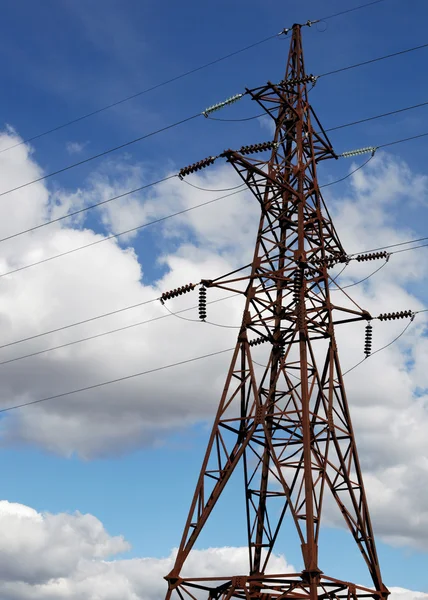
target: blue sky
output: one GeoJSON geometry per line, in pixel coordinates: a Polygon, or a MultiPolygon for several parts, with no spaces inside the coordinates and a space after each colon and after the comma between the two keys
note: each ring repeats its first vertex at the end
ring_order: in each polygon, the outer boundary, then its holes
{"type": "MultiPolygon", "coordinates": [[[[0,20],[0,57],[3,80],[0,108],[1,121],[24,139],[153,85],[275,33],[292,24],[318,18],[355,5],[350,2],[330,1],[282,2],[275,0],[236,0],[232,2],[153,2],[98,0],[77,3],[70,0],[46,0],[42,3],[19,0],[9,3],[0,20]]],[[[20,442],[3,448],[3,498],[49,512],[81,511],[96,515],[112,535],[123,534],[133,547],[129,556],[166,556],[178,543],[206,441],[207,427],[196,426],[166,437],[161,445],[139,447],[114,457],[83,459],[75,454],[69,458],[20,442]]],[[[271,41],[32,143],[34,159],[46,173],[198,112],[212,104],[250,87],[283,77],[288,49],[287,37],[271,41]],[[72,154],[66,149],[70,142],[85,145],[80,152],[72,154]]],[[[317,74],[428,42],[426,27],[428,6],[424,0],[387,0],[372,7],[332,19],[304,31],[306,71],[317,74]]],[[[311,95],[315,111],[326,128],[418,103],[428,101],[427,48],[400,57],[320,79],[311,95]]],[[[126,165],[142,164],[142,180],[149,181],[223,149],[266,139],[271,135],[257,120],[241,123],[212,121],[201,118],[139,143],[123,152],[72,170],[47,182],[48,190],[74,190],[85,187],[96,168],[102,173],[114,172],[117,160],[126,165]]],[[[337,152],[389,142],[428,131],[428,107],[335,132],[330,137],[337,152]]],[[[427,552],[378,542],[386,584],[428,592],[427,552]]],[[[155,262],[167,250],[172,253],[181,241],[154,228],[131,241],[143,268],[145,284],[150,285],[169,270],[166,265],[155,262]]],[[[390,226],[410,230],[417,236],[426,235],[426,209],[409,189],[405,201],[395,204],[389,218],[390,226]]],[[[346,577],[366,583],[363,569],[349,566],[347,542],[341,530],[331,530],[323,567],[346,571],[346,577]]],[[[387,152],[398,161],[405,161],[415,173],[426,173],[427,138],[391,147],[387,152]]],[[[245,545],[239,517],[231,520],[222,509],[224,528],[211,527],[208,545],[245,545]]],[[[343,160],[320,169],[320,184],[344,176],[351,164],[343,160]]],[[[252,116],[259,111],[246,99],[217,114],[224,118],[252,116]]],[[[426,301],[426,287],[417,280],[408,282],[406,289],[426,301]]],[[[109,228],[97,216],[88,216],[86,226],[104,234],[109,228]]],[[[238,484],[231,485],[230,506],[242,513],[238,484]]],[[[348,191],[347,182],[325,193],[334,202],[348,191]]],[[[281,548],[290,563],[299,565],[299,553],[285,544],[281,548]]],[[[424,260],[423,250],[416,260],[424,260]]]]}

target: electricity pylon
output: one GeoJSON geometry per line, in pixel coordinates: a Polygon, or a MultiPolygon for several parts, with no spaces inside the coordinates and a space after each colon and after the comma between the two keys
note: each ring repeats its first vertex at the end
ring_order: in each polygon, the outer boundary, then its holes
{"type": "MultiPolygon", "coordinates": [[[[301,39],[301,25],[294,25],[284,81],[246,91],[275,122],[275,135],[272,143],[243,147],[240,152],[229,150],[222,154],[238,173],[260,204],[261,214],[253,260],[244,291],[246,302],[241,327],[174,567],[168,577],[167,598],[269,600],[273,599],[386,598],[389,592],[382,582],[373,533],[335,339],[335,325],[369,319],[370,315],[355,304],[337,306],[330,298],[328,269],[347,258],[322,198],[317,180],[317,162],[330,158],[337,158],[327,137],[308,100],[308,85],[314,84],[314,77],[305,73],[301,39]],[[240,463],[244,474],[249,557],[248,573],[220,573],[215,577],[182,577],[180,571],[232,474],[240,463]],[[323,500],[328,493],[330,505],[336,503],[365,561],[374,588],[364,588],[324,574],[320,568],[318,548],[323,500]],[[304,569],[299,573],[270,573],[269,562],[285,518],[291,518],[300,540],[304,569]],[[264,151],[272,149],[268,162],[248,157],[252,152],[264,151]],[[254,355],[265,349],[265,365],[255,364],[254,355]]],[[[203,281],[204,286],[240,291],[244,276],[236,273],[213,281],[203,281]]]]}

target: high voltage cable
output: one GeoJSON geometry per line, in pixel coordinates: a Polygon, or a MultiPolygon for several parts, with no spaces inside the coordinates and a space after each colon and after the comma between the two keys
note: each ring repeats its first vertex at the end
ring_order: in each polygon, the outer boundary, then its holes
{"type": "MultiPolygon", "coordinates": [[[[69,391],[34,400],[0,409],[0,413],[8,412],[22,408],[61,398],[113,384],[139,377],[149,374],[162,371],[182,365],[191,363],[211,357],[216,356],[230,352],[234,350],[234,347],[222,350],[181,361],[122,377],[69,391]]],[[[400,334],[390,342],[370,355],[371,356],[385,349],[395,343],[407,330],[413,321],[412,319],[400,334]]],[[[343,373],[344,376],[371,357],[367,357],[343,373]]],[[[414,313],[415,314],[426,312],[426,310],[421,310],[414,313]]]]}
{"type": "Polygon", "coordinates": [[[208,205],[218,201],[235,195],[244,192],[248,187],[213,199],[168,215],[118,233],[109,235],[93,242],[77,247],[32,263],[27,264],[22,266],[0,274],[0,278],[9,275],[31,268],[74,253],[105,242],[112,239],[116,239],[122,236],[162,222],[166,220],[186,213],[191,211],[208,205]]]}
{"type": "MultiPolygon", "coordinates": [[[[357,120],[351,122],[336,126],[325,129],[325,132],[329,132],[353,126],[388,116],[397,114],[418,108],[428,105],[428,102],[424,102],[418,104],[387,112],[377,115],[357,120]]],[[[266,116],[266,113],[262,113],[243,119],[236,119],[216,118],[209,115],[208,116],[209,119],[218,121],[227,122],[232,122],[247,121],[257,119],[261,117],[266,116]]]]}
{"type": "Polygon", "coordinates": [[[425,102],[403,108],[392,111],[386,112],[378,115],[357,120],[352,122],[337,126],[332,127],[324,130],[327,132],[338,130],[359,124],[367,122],[388,116],[401,113],[428,105],[428,102],[425,102]]]}
{"type": "Polygon", "coordinates": [[[428,132],[424,132],[426,133],[419,134],[417,135],[404,138],[390,142],[382,144],[377,146],[377,148],[382,148],[387,147],[401,143],[417,139],[428,136],[428,132]]]}
{"type": "MultiPolygon", "coordinates": [[[[62,129],[124,103],[155,90],[207,68],[269,41],[279,37],[283,32],[269,36],[223,56],[208,62],[200,66],[168,79],[158,84],[152,86],[104,106],[40,133],[27,138],[16,144],[0,150],[0,154],[6,151],[30,142],[62,129]]],[[[320,18],[319,21],[326,20],[368,7],[381,2],[385,0],[375,0],[372,2],[366,3],[347,10],[320,18]]]]}
{"type": "Polygon", "coordinates": [[[169,176],[161,179],[139,187],[135,188],[123,193],[99,202],[59,217],[13,234],[0,239],[0,243],[34,231],[63,220],[82,213],[113,201],[127,196],[164,182],[177,176],[176,174],[169,176]]]}
{"type": "Polygon", "coordinates": [[[275,38],[282,34],[282,31],[281,33],[270,36],[224,56],[209,62],[201,66],[169,79],[131,95],[79,117],[41,133],[26,139],[18,143],[1,150],[0,149],[0,154],[8,150],[40,138],[54,132],[95,115],[145,94],[199,71],[203,69],[223,61],[233,56],[241,53],[247,50],[262,44],[275,38]]]}
{"type": "Polygon", "coordinates": [[[8,343],[0,345],[0,349],[28,341],[61,331],[97,320],[123,312],[155,302],[159,301],[159,297],[131,305],[105,313],[76,322],[50,330],[24,338],[19,339],[8,343]]]}
{"type": "Polygon", "coordinates": [[[353,253],[348,256],[354,256],[358,254],[364,254],[377,251],[380,250],[385,250],[387,249],[418,242],[428,240],[428,236],[424,237],[423,237],[403,242],[401,242],[384,246],[376,248],[353,253]]]}
{"type": "MultiPolygon", "coordinates": [[[[167,130],[171,129],[179,125],[190,121],[198,117],[202,116],[203,113],[198,113],[154,131],[148,133],[116,146],[77,162],[73,163],[55,171],[46,174],[40,177],[11,188],[0,193],[0,197],[19,190],[29,186],[87,163],[129,146],[167,130]]],[[[428,47],[428,43],[423,45],[418,46],[395,53],[387,55],[338,69],[323,74],[318,77],[323,77],[365,65],[420,49],[428,47]]]]}
{"type": "Polygon", "coordinates": [[[68,396],[102,387],[149,374],[190,363],[210,357],[220,355],[231,351],[235,348],[230,348],[200,356],[155,368],[126,376],[84,387],[43,398],[0,409],[0,413],[8,412],[17,409],[68,396]]]}
{"type": "Polygon", "coordinates": [[[71,164],[52,172],[4,191],[0,193],[0,197],[47,179],[53,176],[67,171],[76,167],[87,163],[116,151],[124,148],[165,131],[192,120],[202,115],[199,113],[183,119],[164,127],[149,133],[145,134],[125,143],[124,143],[82,160],[71,164]]]}
{"type": "MultiPolygon", "coordinates": [[[[247,188],[239,189],[243,186],[240,185],[235,188],[226,188],[238,190],[231,193],[174,213],[159,218],[152,221],[103,238],[89,243],[40,260],[35,262],[24,265],[0,274],[0,278],[9,275],[31,268],[74,253],[139,230],[193,210],[213,203],[246,191],[247,188]]],[[[176,177],[176,175],[170,176],[103,201],[68,214],[56,219],[0,239],[0,243],[50,224],[102,205],[140,190],[148,188],[176,177]]],[[[373,159],[374,153],[365,162],[343,177],[328,183],[321,185],[319,189],[337,184],[347,179],[364,167],[373,159]]],[[[377,146],[376,149],[380,148],[414,139],[428,135],[427,133],[408,138],[403,139],[377,146]]],[[[214,191],[191,185],[205,191],[214,191]]]]}
{"type": "Polygon", "coordinates": [[[335,13],[331,15],[320,18],[318,21],[324,21],[333,18],[359,10],[386,1],[384,0],[374,0],[365,4],[356,6],[357,7],[350,8],[340,12],[335,13]]]}
{"type": "MultiPolygon", "coordinates": [[[[229,194],[224,195],[177,212],[154,220],[118,233],[109,235],[100,239],[40,260],[2,273],[0,273],[0,278],[9,275],[31,268],[74,253],[100,244],[105,242],[159,223],[173,217],[178,216],[221,200],[243,192],[249,188],[243,187],[246,184],[242,184],[232,188],[225,188],[237,190],[229,194]]],[[[336,184],[345,180],[364,167],[375,156],[373,155],[367,160],[345,176],[339,179],[320,186],[322,188],[336,184]]],[[[184,180],[186,183],[203,191],[212,191],[189,183],[184,180]]],[[[1,242],[21,234],[17,233],[6,238],[0,239],[1,242]]],[[[127,194],[133,193],[133,190],[113,198],[114,199],[120,198],[127,194]]],[[[97,204],[75,212],[80,212],[99,205],[97,204]]],[[[40,225],[25,231],[24,233],[42,227],[40,225]]],[[[108,199],[100,203],[101,204],[111,201],[113,199],[108,199]]],[[[149,187],[156,184],[149,184],[143,187],[149,187]]],[[[56,220],[66,218],[64,216],[56,220]]],[[[167,178],[158,182],[166,181],[167,178]]],[[[175,177],[175,175],[168,177],[171,178],[175,177]]],[[[138,191],[144,188],[137,188],[138,191]]],[[[72,215],[77,213],[70,213],[72,215]]]]}
{"type": "MultiPolygon", "coordinates": [[[[0,345],[0,349],[1,349],[15,345],[61,331],[106,317],[151,303],[159,301],[159,296],[150,300],[128,306],[105,313],[63,326],[24,338],[19,339],[2,345],[0,345]]],[[[420,238],[416,240],[411,240],[397,244],[377,248],[374,250],[380,250],[392,247],[424,240],[428,240],[428,236],[424,238],[420,238]]],[[[408,248],[389,253],[391,254],[418,249],[424,247],[428,247],[428,244],[426,244],[408,248]]],[[[355,253],[351,255],[360,254],[373,251],[372,249],[364,252],[355,253]]],[[[220,299],[206,303],[208,304],[223,301],[220,299]]],[[[342,270],[335,278],[336,280],[346,267],[347,265],[342,270]]],[[[116,330],[112,330],[113,333],[122,329],[120,328],[116,330]]],[[[80,341],[85,341],[85,339],[77,340],[76,344],[80,341]]],[[[99,337],[96,335],[86,339],[92,339],[92,337],[99,337]]],[[[103,333],[98,336],[107,335],[103,333]]],[[[124,328],[131,327],[133,325],[124,327],[124,328]]],[[[233,297],[233,295],[227,297],[233,297]]]]}
{"type": "MultiPolygon", "coordinates": [[[[174,313],[166,314],[155,317],[124,326],[75,340],[38,351],[16,357],[0,362],[0,366],[43,354],[60,349],[81,343],[130,329],[139,326],[174,316],[179,316],[183,313],[198,309],[198,305],[193,305],[195,306],[180,310],[174,313]]],[[[210,305],[221,302],[239,295],[241,294],[232,294],[206,303],[210,305]]],[[[199,319],[198,323],[203,323],[199,319]]]]}
{"type": "Polygon", "coordinates": [[[328,76],[356,68],[377,62],[408,53],[421,49],[428,48],[428,43],[426,43],[421,45],[386,55],[365,61],[360,62],[337,69],[323,73],[317,77],[324,77],[328,76]]]}
{"type": "MultiPolygon", "coordinates": [[[[31,232],[74,216],[134,193],[138,192],[173,178],[176,176],[175,174],[170,176],[133,189],[105,200],[72,212],[62,216],[21,231],[15,233],[0,239],[0,243],[31,232]]],[[[408,110],[413,107],[402,109],[390,113],[386,113],[373,117],[345,124],[325,130],[328,131],[346,127],[369,120],[373,120],[397,112],[408,110]]],[[[428,136],[428,132],[414,136],[405,138],[377,146],[377,148],[381,148],[428,136]]],[[[419,105],[415,105],[415,107],[424,105],[428,103],[423,103],[419,105]]],[[[345,178],[349,177],[348,174],[345,178]]]]}

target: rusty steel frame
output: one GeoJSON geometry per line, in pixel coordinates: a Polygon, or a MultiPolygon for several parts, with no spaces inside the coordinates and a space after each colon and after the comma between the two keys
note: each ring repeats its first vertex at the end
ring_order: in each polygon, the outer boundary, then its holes
{"type": "Polygon", "coordinates": [[[355,304],[352,308],[334,305],[330,299],[328,265],[346,256],[319,190],[316,167],[318,161],[336,157],[330,142],[309,103],[299,25],[294,25],[285,78],[282,82],[247,91],[275,122],[274,148],[268,161],[256,160],[231,150],[223,153],[260,204],[261,214],[250,275],[235,272],[224,278],[204,282],[206,286],[241,291],[246,297],[243,320],[174,567],[166,579],[168,583],[167,599],[229,599],[264,600],[292,598],[299,600],[365,598],[385,599],[389,593],[382,581],[373,533],[335,339],[334,326],[339,323],[370,319],[370,315],[355,304]],[[181,570],[200,533],[239,462],[243,465],[249,557],[249,573],[245,575],[221,574],[213,579],[181,577],[181,570]],[[366,563],[374,587],[369,589],[325,576],[319,568],[318,547],[324,495],[328,490],[335,501],[366,563]],[[270,559],[287,512],[293,522],[300,540],[304,569],[300,574],[268,574],[270,559]],[[258,374],[253,358],[254,346],[259,343],[267,349],[267,363],[258,374]],[[317,132],[313,130],[312,119],[316,122],[317,132]]]}

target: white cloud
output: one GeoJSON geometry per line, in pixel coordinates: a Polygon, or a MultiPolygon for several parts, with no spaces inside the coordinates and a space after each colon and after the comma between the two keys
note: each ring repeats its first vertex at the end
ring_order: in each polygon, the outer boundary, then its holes
{"type": "MultiPolygon", "coordinates": [[[[255,199],[248,194],[239,194],[167,221],[158,230],[161,249],[138,259],[132,247],[125,250],[112,240],[47,264],[0,279],[0,315],[4,343],[159,296],[161,292],[204,277],[215,277],[251,260],[258,210],[255,199]],[[159,258],[168,270],[159,282],[145,284],[145,265],[159,258]]],[[[347,376],[347,386],[376,529],[391,541],[422,546],[428,538],[427,485],[417,497],[409,486],[426,472],[428,415],[426,403],[428,342],[424,334],[424,319],[419,316],[406,336],[347,376]],[[399,513],[405,497],[406,513],[399,513]]],[[[2,422],[2,444],[35,444],[65,456],[75,453],[87,458],[118,453],[165,438],[170,430],[212,417],[221,390],[230,355],[221,356],[12,412],[2,422]]],[[[236,331],[169,317],[151,324],[0,367],[0,406],[5,407],[132,374],[234,346],[236,331]]],[[[392,216],[401,202],[409,199],[410,180],[422,204],[426,194],[426,179],[411,173],[407,166],[381,154],[354,176],[347,195],[332,199],[336,225],[349,252],[412,238],[414,232],[400,226],[392,216]]],[[[70,193],[58,191],[52,196],[41,182],[5,197],[0,205],[0,238],[76,207],[81,207],[147,181],[148,175],[142,167],[118,164],[94,174],[87,187],[70,193]]],[[[349,289],[356,301],[376,315],[382,311],[422,308],[422,302],[405,287],[427,275],[426,261],[415,261],[413,252],[393,256],[389,264],[366,284],[349,289]]],[[[227,193],[204,194],[175,179],[138,198],[105,205],[99,216],[109,233],[151,220],[227,193]]],[[[2,244],[0,271],[3,272],[103,238],[79,222],[63,222],[2,244]]],[[[168,313],[158,302],[23,344],[0,350],[0,361],[168,313]]],[[[3,190],[42,174],[25,145],[0,155],[0,167],[6,175],[3,190]]],[[[363,327],[349,326],[337,332],[342,363],[345,370],[362,357],[363,327]]],[[[209,189],[231,188],[238,182],[225,167],[217,166],[189,180],[209,189]]],[[[236,326],[241,322],[240,301],[228,301],[208,307],[210,321],[236,326]]],[[[382,346],[399,334],[404,322],[375,323],[374,348],[382,346]]],[[[374,263],[352,264],[340,279],[348,284],[366,275],[379,265],[374,263]]],[[[198,303],[196,293],[169,302],[172,311],[198,303]]],[[[11,132],[0,137],[0,148],[18,141],[11,132]]],[[[208,293],[209,300],[225,294],[208,293]]],[[[197,319],[197,310],[184,316],[197,319]]]]}
{"type": "MultiPolygon", "coordinates": [[[[0,542],[1,563],[0,568],[0,594],[3,600],[54,600],[97,600],[101,598],[105,600],[157,600],[165,594],[166,584],[164,577],[172,568],[176,552],[163,559],[148,558],[114,559],[115,556],[129,550],[129,546],[122,536],[111,537],[98,519],[91,515],[73,514],[43,514],[23,505],[0,501],[0,524],[2,531],[0,542]]],[[[232,548],[228,547],[194,551],[190,554],[187,566],[187,575],[208,577],[223,574],[245,573],[248,569],[248,554],[246,548],[232,548]]],[[[276,572],[291,570],[282,556],[273,556],[271,568],[276,572]]]]}
{"type": "Polygon", "coordinates": [[[85,141],[87,142],[67,142],[66,147],[67,152],[71,155],[78,154],[80,154],[84,148],[88,145],[89,142],[85,141]]]}
{"type": "MultiPolygon", "coordinates": [[[[110,536],[98,519],[91,515],[61,513],[57,514],[40,513],[29,507],[19,504],[0,501],[0,525],[2,532],[0,539],[0,551],[2,558],[0,569],[0,593],[2,600],[108,600],[158,600],[164,596],[166,591],[165,575],[171,570],[177,551],[164,558],[116,558],[130,547],[122,536],[110,536]]],[[[205,577],[244,574],[248,572],[248,549],[241,547],[225,547],[193,551],[189,556],[183,576],[205,577]]],[[[296,569],[287,563],[283,555],[272,555],[269,573],[293,573],[296,569]]],[[[427,600],[428,594],[410,591],[403,588],[392,588],[392,600],[427,600]]]]}

